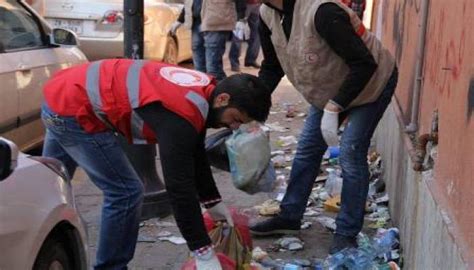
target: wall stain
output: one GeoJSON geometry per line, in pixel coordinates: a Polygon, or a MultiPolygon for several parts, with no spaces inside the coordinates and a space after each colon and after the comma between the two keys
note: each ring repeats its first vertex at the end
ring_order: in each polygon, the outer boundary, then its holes
{"type": "Polygon", "coordinates": [[[393,28],[392,37],[395,43],[395,57],[397,61],[397,63],[400,63],[401,57],[403,53],[404,37],[405,17],[405,13],[406,15],[405,9],[407,2],[408,1],[401,1],[403,2],[402,6],[399,1],[398,4],[395,8],[393,18],[393,28]]]}

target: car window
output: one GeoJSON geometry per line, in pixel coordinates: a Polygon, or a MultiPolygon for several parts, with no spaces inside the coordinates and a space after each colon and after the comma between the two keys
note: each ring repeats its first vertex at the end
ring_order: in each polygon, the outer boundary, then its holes
{"type": "Polygon", "coordinates": [[[14,50],[28,49],[43,46],[45,45],[42,40],[41,30],[36,22],[33,18],[33,15],[17,2],[12,0],[4,1],[0,0],[0,48],[5,51],[14,50]]]}

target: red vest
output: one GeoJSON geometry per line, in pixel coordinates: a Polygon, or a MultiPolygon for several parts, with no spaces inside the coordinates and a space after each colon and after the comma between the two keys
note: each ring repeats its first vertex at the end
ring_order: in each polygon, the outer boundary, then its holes
{"type": "Polygon", "coordinates": [[[117,59],[93,62],[73,67],[57,73],[44,87],[45,101],[52,110],[62,116],[75,116],[80,125],[89,133],[101,132],[111,128],[116,129],[128,139],[130,143],[138,144],[157,143],[154,134],[133,109],[155,102],[159,102],[166,108],[181,116],[192,124],[199,133],[204,129],[208,111],[210,97],[216,82],[212,77],[200,72],[158,62],[142,60],[117,59]]]}

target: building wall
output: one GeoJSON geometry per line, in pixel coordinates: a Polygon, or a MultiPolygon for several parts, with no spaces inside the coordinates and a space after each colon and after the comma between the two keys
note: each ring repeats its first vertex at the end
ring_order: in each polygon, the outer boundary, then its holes
{"type": "Polygon", "coordinates": [[[450,229],[452,223],[446,215],[446,210],[437,201],[430,190],[434,182],[431,171],[422,175],[411,169],[412,163],[410,159],[411,141],[403,132],[403,124],[400,120],[401,113],[396,104],[392,103],[383,118],[376,132],[377,149],[382,155],[384,162],[384,174],[390,198],[390,210],[393,221],[400,231],[402,244],[402,252],[404,260],[404,269],[411,270],[456,270],[471,269],[462,257],[461,250],[454,239],[450,229]]]}
{"type": "MultiPolygon", "coordinates": [[[[418,188],[428,190],[438,209],[443,209],[442,215],[447,229],[465,261],[472,261],[474,252],[474,169],[474,0],[430,0],[422,86],[420,100],[418,135],[430,132],[432,116],[436,109],[439,113],[439,135],[438,156],[433,173],[432,181],[418,188]]],[[[412,101],[419,26],[421,18],[420,13],[422,0],[377,0],[375,4],[372,24],[375,32],[396,57],[400,72],[400,77],[393,106],[397,106],[399,110],[397,117],[401,124],[386,127],[393,129],[403,129],[409,122],[412,101]]],[[[420,213],[411,213],[411,216],[401,217],[403,210],[395,206],[394,210],[399,222],[413,222],[409,220],[419,218],[420,213]]],[[[411,169],[411,165],[401,166],[402,160],[390,161],[396,170],[411,169]]],[[[404,141],[406,135],[399,131],[391,131],[397,138],[404,141]]],[[[388,143],[387,138],[381,137],[378,143],[382,147],[384,141],[388,143]]],[[[400,189],[401,182],[390,187],[393,189],[400,189]]],[[[425,201],[416,201],[422,205],[425,201]]]]}

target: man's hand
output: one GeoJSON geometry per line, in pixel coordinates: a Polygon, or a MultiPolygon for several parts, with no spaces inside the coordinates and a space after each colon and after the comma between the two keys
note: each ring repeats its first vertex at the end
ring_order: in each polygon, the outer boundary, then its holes
{"type": "Polygon", "coordinates": [[[328,101],[324,109],[324,113],[321,120],[321,127],[322,135],[325,141],[328,146],[333,146],[337,145],[339,141],[337,133],[339,124],[338,116],[340,111],[341,111],[339,107],[335,105],[328,101]]]}
{"type": "Polygon", "coordinates": [[[250,37],[250,33],[251,31],[249,26],[247,20],[243,19],[241,20],[240,20],[236,23],[235,28],[233,32],[236,37],[240,40],[248,40],[250,37]]]}
{"type": "Polygon", "coordinates": [[[219,203],[212,207],[208,209],[207,210],[210,215],[214,221],[225,220],[226,220],[228,224],[232,227],[234,226],[234,223],[230,212],[226,205],[222,202],[219,202],[219,203]]]}
{"type": "Polygon", "coordinates": [[[170,35],[175,36],[176,36],[177,31],[180,26],[181,28],[182,23],[178,21],[175,21],[171,26],[169,31],[170,35]]]}

